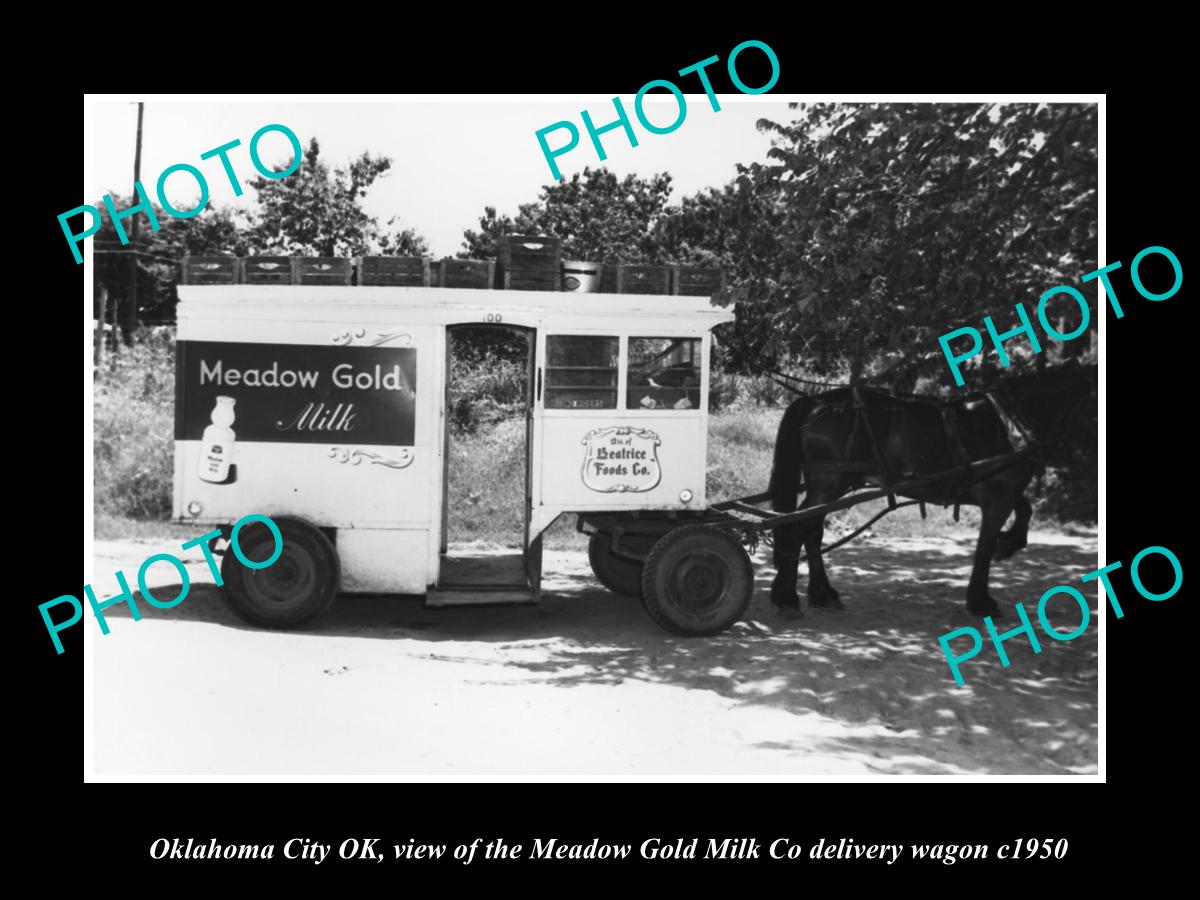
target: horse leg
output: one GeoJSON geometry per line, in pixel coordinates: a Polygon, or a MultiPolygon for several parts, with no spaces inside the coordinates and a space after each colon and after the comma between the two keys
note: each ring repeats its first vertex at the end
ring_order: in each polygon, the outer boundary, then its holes
{"type": "Polygon", "coordinates": [[[966,604],[968,611],[976,615],[997,617],[1001,609],[988,592],[988,585],[991,561],[996,548],[997,536],[1017,502],[1017,495],[1010,494],[1000,499],[987,500],[981,507],[982,521],[975,551],[972,573],[968,587],[966,604]]]}
{"type": "Polygon", "coordinates": [[[771,587],[771,603],[777,607],[786,615],[793,618],[799,618],[803,615],[797,595],[796,587],[801,539],[799,526],[794,524],[781,527],[775,530],[773,539],[774,549],[773,557],[776,568],[776,574],[771,587]]]}
{"type": "Polygon", "coordinates": [[[996,546],[993,559],[998,561],[1008,559],[1027,546],[1028,527],[1032,514],[1032,507],[1028,499],[1022,494],[1017,498],[1015,506],[1015,519],[1011,528],[1000,532],[997,536],[996,546]]]}
{"type": "MultiPolygon", "coordinates": [[[[799,551],[802,543],[808,560],[808,576],[807,594],[810,606],[839,610],[845,609],[837,592],[830,583],[821,553],[824,527],[824,516],[811,521],[783,526],[774,531],[774,560],[777,572],[772,585],[771,602],[782,610],[795,613],[801,612],[797,594],[799,551]]],[[[800,509],[816,504],[807,496],[800,509]]]]}
{"type": "MultiPolygon", "coordinates": [[[[841,611],[845,608],[839,599],[839,595],[830,582],[821,551],[826,517],[822,515],[807,520],[799,524],[800,536],[805,548],[808,565],[807,595],[810,606],[841,611]]],[[[810,483],[800,510],[821,505],[844,494],[852,485],[847,476],[840,474],[809,474],[810,483]]]]}
{"type": "MultiPolygon", "coordinates": [[[[810,402],[807,398],[799,398],[788,407],[780,423],[776,442],[768,491],[774,512],[785,515],[796,510],[798,496],[802,489],[803,467],[802,437],[804,420],[808,414],[810,402]]],[[[802,611],[796,591],[797,570],[799,562],[800,530],[796,524],[776,528],[773,535],[774,557],[776,573],[771,590],[771,601],[787,618],[800,618],[802,611]]]]}
{"type": "Polygon", "coordinates": [[[821,552],[825,521],[825,516],[820,516],[805,530],[804,542],[808,563],[808,575],[807,594],[810,606],[835,610],[846,609],[839,598],[839,594],[830,583],[821,552]]]}

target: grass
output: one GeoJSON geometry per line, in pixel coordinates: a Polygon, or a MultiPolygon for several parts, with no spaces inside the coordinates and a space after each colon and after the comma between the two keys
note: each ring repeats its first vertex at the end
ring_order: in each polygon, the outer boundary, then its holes
{"type": "Polygon", "coordinates": [[[525,421],[523,417],[506,419],[489,425],[479,424],[473,432],[457,431],[451,435],[449,463],[449,538],[452,542],[469,541],[485,541],[520,547],[524,532],[525,468],[522,450],[525,445],[525,421]]]}
{"type": "Polygon", "coordinates": [[[158,542],[177,539],[181,544],[197,537],[207,529],[192,525],[184,525],[158,519],[152,520],[133,518],[97,510],[94,521],[94,536],[96,540],[109,541],[135,541],[158,542]]]}
{"type": "Polygon", "coordinates": [[[106,361],[104,369],[95,375],[94,456],[96,515],[143,520],[166,520],[170,516],[173,467],[174,354],[172,333],[164,331],[144,333],[132,347],[122,347],[106,361]]]}

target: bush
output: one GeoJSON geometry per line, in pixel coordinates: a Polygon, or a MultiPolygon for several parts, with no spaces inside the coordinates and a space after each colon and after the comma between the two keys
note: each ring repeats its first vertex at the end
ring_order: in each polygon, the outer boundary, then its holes
{"type": "Polygon", "coordinates": [[[455,356],[452,365],[452,400],[461,397],[473,399],[487,399],[502,406],[523,404],[528,390],[527,368],[522,363],[503,359],[489,353],[476,360],[464,360],[455,356]]]}
{"type": "Polygon", "coordinates": [[[458,431],[473,433],[482,426],[493,425],[522,411],[525,405],[528,388],[527,368],[524,362],[489,352],[476,354],[454,355],[452,359],[449,414],[452,427],[458,431]]]}
{"type": "Polygon", "coordinates": [[[708,501],[714,502],[758,493],[767,489],[773,456],[774,443],[780,415],[777,411],[752,409],[727,411],[709,420],[707,475],[708,501]]]}
{"type": "Polygon", "coordinates": [[[174,328],[160,328],[139,330],[132,347],[121,346],[96,373],[94,413],[94,485],[96,512],[134,518],[168,519],[171,509],[173,472],[174,328]]]}
{"type": "Polygon", "coordinates": [[[713,368],[710,373],[709,396],[708,408],[710,413],[715,413],[732,405],[738,398],[740,391],[737,376],[713,368]]]}
{"type": "Polygon", "coordinates": [[[791,398],[790,392],[785,391],[778,382],[765,375],[759,375],[747,379],[746,386],[746,393],[756,406],[770,408],[778,406],[791,398]]]}

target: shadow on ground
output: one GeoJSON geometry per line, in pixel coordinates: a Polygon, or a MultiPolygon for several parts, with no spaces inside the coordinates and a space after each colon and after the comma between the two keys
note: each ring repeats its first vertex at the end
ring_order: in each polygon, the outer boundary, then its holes
{"type": "MultiPolygon", "coordinates": [[[[1034,654],[1024,634],[1005,643],[1011,664],[1003,669],[990,646],[962,667],[966,685],[957,687],[936,639],[954,628],[983,625],[963,610],[963,595],[971,561],[971,541],[878,539],[846,547],[831,558],[831,576],[849,610],[842,614],[810,609],[802,621],[781,621],[767,600],[773,570],[762,553],[756,560],[756,593],[744,619],[726,633],[712,638],[678,638],[652,624],[637,599],[614,596],[595,584],[583,553],[558,551],[546,553],[543,599],[538,606],[424,609],[421,598],[345,596],[316,624],[299,632],[315,639],[330,636],[418,641],[425,659],[470,659],[471,642],[487,642],[495,649],[496,685],[510,685],[513,666],[550,685],[617,684],[633,679],[694,690],[710,690],[736,703],[775,707],[794,714],[815,713],[843,723],[878,727],[845,729],[848,736],[817,741],[823,751],[852,753],[879,760],[878,771],[920,773],[1062,774],[1095,771],[1097,728],[1097,630],[1094,598],[1091,627],[1076,641],[1054,641],[1038,630],[1042,653],[1034,654]]],[[[1096,569],[1095,540],[1083,536],[1076,542],[1037,543],[993,570],[992,594],[1005,609],[1020,600],[1033,616],[1039,596],[1054,584],[1078,584],[1079,575],[1096,569]]],[[[242,629],[211,584],[194,584],[187,601],[170,611],[141,606],[146,617],[194,621],[242,629]]],[[[1051,606],[1049,619],[1062,632],[1074,630],[1081,614],[1073,602],[1060,597],[1051,606]]],[[[799,754],[815,745],[810,734],[790,743],[760,744],[799,754]]],[[[171,598],[179,587],[165,586],[155,594],[171,598]]],[[[110,608],[108,615],[128,615],[123,605],[110,608]]],[[[1001,629],[1019,624],[1010,612],[1001,629]]]]}

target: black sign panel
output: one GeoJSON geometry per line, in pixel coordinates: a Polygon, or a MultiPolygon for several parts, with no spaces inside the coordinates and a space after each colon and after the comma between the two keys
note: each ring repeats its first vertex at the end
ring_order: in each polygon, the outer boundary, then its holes
{"type": "Polygon", "coordinates": [[[230,427],[239,441],[329,443],[409,446],[413,445],[416,379],[416,350],[412,348],[358,347],[330,347],[303,345],[183,341],[177,342],[175,439],[201,439],[220,397],[233,397],[235,418],[230,427]]]}

